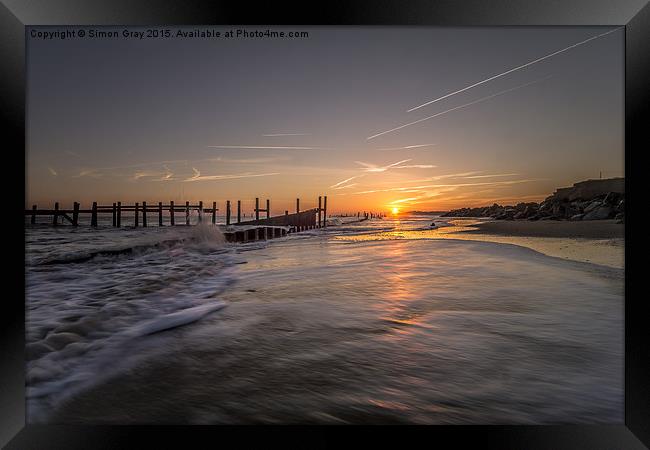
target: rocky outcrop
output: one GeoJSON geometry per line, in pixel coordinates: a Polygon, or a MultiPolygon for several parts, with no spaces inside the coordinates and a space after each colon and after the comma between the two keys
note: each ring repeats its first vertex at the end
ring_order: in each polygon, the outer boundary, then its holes
{"type": "Polygon", "coordinates": [[[503,206],[496,203],[490,206],[475,208],[463,208],[450,211],[441,216],[446,217],[488,217],[500,220],[591,220],[614,219],[622,223],[624,221],[625,203],[624,178],[615,178],[603,180],[589,180],[577,183],[571,187],[558,189],[541,203],[522,203],[512,206],[503,206]]]}

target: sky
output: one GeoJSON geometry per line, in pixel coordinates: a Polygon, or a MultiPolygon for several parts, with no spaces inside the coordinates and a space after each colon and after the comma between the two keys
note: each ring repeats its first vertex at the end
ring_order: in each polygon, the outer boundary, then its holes
{"type": "MultiPolygon", "coordinates": [[[[51,39],[30,38],[31,30],[64,30],[60,27],[28,27],[27,68],[27,106],[26,205],[50,206],[54,201],[109,204],[116,202],[202,201],[207,204],[241,200],[245,210],[252,208],[255,197],[271,199],[272,214],[294,209],[297,196],[304,208],[316,206],[319,195],[327,195],[329,212],[435,210],[542,200],[556,189],[587,179],[624,176],[624,30],[607,27],[500,27],[486,28],[410,27],[276,27],[272,30],[308,31],[308,38],[131,39],[127,38],[51,39]]],[[[209,27],[226,33],[232,27],[209,27]]],[[[121,32],[123,28],[94,28],[121,32]]]]}

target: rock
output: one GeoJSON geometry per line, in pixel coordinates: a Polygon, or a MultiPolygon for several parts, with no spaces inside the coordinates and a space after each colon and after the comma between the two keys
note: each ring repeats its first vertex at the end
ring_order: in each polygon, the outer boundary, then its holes
{"type": "Polygon", "coordinates": [[[618,212],[624,212],[625,208],[625,200],[623,199],[621,199],[616,208],[618,212]]]}
{"type": "Polygon", "coordinates": [[[584,214],[576,214],[572,216],[571,215],[570,220],[574,221],[578,221],[583,219],[584,214]]]}
{"type": "Polygon", "coordinates": [[[622,194],[615,192],[609,192],[605,197],[603,201],[606,204],[613,206],[617,205],[620,200],[622,196],[622,194]]]}
{"type": "Polygon", "coordinates": [[[596,209],[592,209],[591,211],[584,215],[583,220],[601,220],[609,218],[614,211],[611,207],[607,206],[601,206],[596,209]]]}
{"type": "Polygon", "coordinates": [[[597,200],[592,202],[584,209],[584,213],[588,213],[594,210],[602,205],[602,202],[597,200]]]}

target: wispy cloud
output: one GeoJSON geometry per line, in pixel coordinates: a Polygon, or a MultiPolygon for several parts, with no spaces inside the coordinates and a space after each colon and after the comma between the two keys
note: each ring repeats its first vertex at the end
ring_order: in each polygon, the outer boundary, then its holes
{"type": "Polygon", "coordinates": [[[51,175],[56,176],[59,174],[53,169],[54,168],[48,167],[48,171],[49,171],[51,175]]]}
{"type": "Polygon", "coordinates": [[[550,78],[549,76],[508,89],[496,93],[462,105],[452,108],[446,110],[430,116],[408,123],[399,126],[373,135],[366,138],[368,140],[408,127],[443,115],[451,112],[457,110],[486,101],[513,91],[535,84],[550,78]]]}
{"type": "Polygon", "coordinates": [[[162,181],[167,181],[172,180],[173,174],[169,168],[165,165],[164,167],[166,170],[165,174],[158,180],[162,181]]]}
{"type": "Polygon", "coordinates": [[[421,169],[428,168],[434,168],[438,167],[436,165],[422,164],[416,164],[412,165],[403,165],[394,167],[394,169],[402,169],[417,168],[421,169]]]}
{"type": "Polygon", "coordinates": [[[292,159],[287,156],[259,157],[261,158],[227,158],[219,156],[219,157],[209,159],[209,161],[214,162],[226,163],[241,164],[263,164],[284,161],[288,161],[292,159]]]}
{"type": "Polygon", "coordinates": [[[543,180],[541,179],[523,179],[521,180],[485,182],[467,183],[443,184],[432,184],[413,186],[369,190],[356,192],[353,194],[367,194],[381,192],[394,192],[413,191],[430,189],[449,188],[455,189],[463,187],[486,186],[493,186],[517,184],[543,180]]]}
{"type": "Polygon", "coordinates": [[[406,159],[395,163],[384,166],[380,166],[373,164],[360,161],[354,161],[358,164],[364,166],[362,169],[363,171],[368,172],[378,173],[385,172],[392,169],[399,169],[422,168],[434,168],[438,166],[426,164],[412,164],[408,165],[403,163],[412,161],[412,159],[406,159]]]}
{"type": "Polygon", "coordinates": [[[134,172],[132,179],[136,181],[145,178],[149,178],[149,181],[174,181],[173,174],[168,166],[164,165],[165,171],[147,171],[143,170],[134,172]]]}
{"type": "Polygon", "coordinates": [[[102,173],[101,173],[96,169],[82,169],[78,174],[74,175],[72,175],[72,178],[89,177],[95,178],[99,178],[102,177],[102,173]]]}
{"type": "Polygon", "coordinates": [[[559,50],[551,53],[518,66],[493,76],[470,85],[419,105],[408,110],[407,112],[411,112],[418,109],[452,96],[470,89],[522,69],[547,59],[594,40],[619,30],[621,28],[616,28],[616,29],[605,32],[559,50]]]}
{"type": "Polygon", "coordinates": [[[415,144],[417,145],[412,145],[400,147],[382,148],[377,149],[375,150],[382,151],[401,150],[414,149],[423,148],[438,145],[436,144],[415,144]]]}
{"type": "Polygon", "coordinates": [[[358,183],[352,183],[352,184],[340,186],[333,188],[336,190],[340,190],[354,187],[358,185],[358,183]]]}
{"type": "Polygon", "coordinates": [[[384,166],[378,166],[373,164],[360,161],[354,161],[358,164],[363,166],[365,166],[361,169],[367,172],[385,172],[391,168],[396,167],[407,162],[411,161],[413,159],[404,159],[406,160],[399,161],[395,163],[384,166]]]}
{"type": "Polygon", "coordinates": [[[205,181],[209,181],[231,179],[249,178],[269,176],[281,174],[276,172],[272,173],[251,173],[231,174],[209,175],[201,175],[200,171],[193,167],[194,174],[193,176],[182,181],[186,182],[205,181]]]}
{"type": "Polygon", "coordinates": [[[472,179],[489,178],[502,177],[517,176],[520,174],[514,173],[509,173],[505,174],[493,174],[479,175],[467,176],[463,178],[472,179]]]}

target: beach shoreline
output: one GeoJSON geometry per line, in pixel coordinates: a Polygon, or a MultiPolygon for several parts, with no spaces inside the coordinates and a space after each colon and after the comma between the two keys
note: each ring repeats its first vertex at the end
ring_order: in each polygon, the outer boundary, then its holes
{"type": "Polygon", "coordinates": [[[573,221],[522,221],[491,221],[479,222],[471,226],[476,229],[461,231],[465,233],[499,235],[503,236],[565,238],[604,239],[624,239],[624,224],[620,224],[613,220],[573,221]]]}
{"type": "Polygon", "coordinates": [[[580,221],[477,221],[468,224],[464,224],[447,234],[447,237],[453,237],[470,240],[480,240],[518,245],[532,249],[549,256],[565,259],[601,265],[619,269],[623,269],[625,256],[624,248],[624,224],[619,224],[614,220],[580,221]]]}

